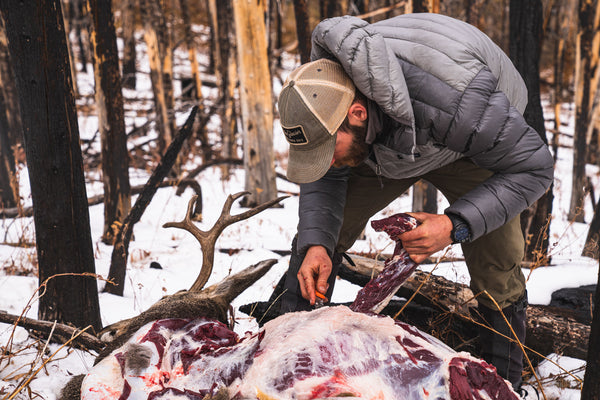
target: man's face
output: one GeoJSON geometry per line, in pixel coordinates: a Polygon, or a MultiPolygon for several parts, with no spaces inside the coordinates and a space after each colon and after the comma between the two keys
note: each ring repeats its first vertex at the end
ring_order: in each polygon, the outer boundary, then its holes
{"type": "Polygon", "coordinates": [[[332,166],[337,167],[347,166],[354,167],[362,163],[369,156],[369,146],[365,141],[367,130],[367,125],[364,121],[362,125],[352,125],[346,120],[340,127],[337,133],[336,146],[332,162],[332,166]]]}

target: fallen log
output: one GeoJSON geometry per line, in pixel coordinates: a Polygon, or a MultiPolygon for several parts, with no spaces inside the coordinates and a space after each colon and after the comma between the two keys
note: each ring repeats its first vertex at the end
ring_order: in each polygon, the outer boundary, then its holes
{"type": "MultiPolygon", "coordinates": [[[[577,320],[569,310],[556,307],[531,304],[528,309],[526,346],[543,355],[554,353],[585,360],[587,356],[587,345],[590,332],[590,325],[577,320]]],[[[398,296],[408,299],[413,297],[412,301],[420,305],[438,309],[441,314],[452,313],[470,325],[476,317],[471,311],[476,307],[477,302],[473,293],[467,285],[456,283],[439,276],[429,274],[418,269],[411,277],[407,279],[402,288],[397,292],[398,296]]],[[[372,276],[374,276],[383,268],[383,262],[351,254],[353,265],[345,259],[338,277],[362,286],[372,276]]],[[[462,332],[469,332],[466,328],[462,332]]]]}

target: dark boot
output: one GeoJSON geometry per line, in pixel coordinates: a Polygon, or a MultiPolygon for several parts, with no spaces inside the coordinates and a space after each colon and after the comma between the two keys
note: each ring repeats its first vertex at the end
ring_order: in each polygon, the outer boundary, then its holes
{"type": "MultiPolygon", "coordinates": [[[[519,344],[495,333],[484,327],[480,327],[481,357],[489,363],[495,366],[499,375],[511,382],[515,390],[519,389],[522,382],[523,360],[523,354],[519,344]]],[[[525,343],[526,325],[527,294],[523,298],[515,303],[503,309],[502,312],[512,327],[519,341],[523,344],[525,343]]],[[[514,339],[514,335],[499,311],[491,309],[479,304],[478,309],[484,320],[484,325],[489,326],[498,332],[510,338],[514,339]]]]}
{"type": "MultiPolygon", "coordinates": [[[[305,311],[313,309],[308,301],[302,297],[297,275],[305,256],[305,252],[301,254],[297,252],[297,241],[295,237],[292,243],[292,249],[288,271],[286,272],[285,279],[281,296],[281,314],[296,311],[305,311]]],[[[332,294],[337,274],[342,261],[342,257],[340,253],[334,253],[332,261],[332,272],[328,280],[329,287],[325,296],[330,300],[332,294]]]]}

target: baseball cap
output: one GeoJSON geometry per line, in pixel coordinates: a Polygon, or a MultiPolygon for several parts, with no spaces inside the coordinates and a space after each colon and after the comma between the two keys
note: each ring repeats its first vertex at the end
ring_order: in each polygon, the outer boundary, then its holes
{"type": "Polygon", "coordinates": [[[336,132],[346,117],[349,108],[354,98],[355,86],[340,64],[328,59],[320,59],[302,65],[291,73],[284,84],[279,97],[278,104],[281,125],[285,136],[290,146],[288,163],[287,176],[291,181],[298,183],[308,183],[319,179],[326,173],[330,166],[334,154],[336,139],[336,132]]]}

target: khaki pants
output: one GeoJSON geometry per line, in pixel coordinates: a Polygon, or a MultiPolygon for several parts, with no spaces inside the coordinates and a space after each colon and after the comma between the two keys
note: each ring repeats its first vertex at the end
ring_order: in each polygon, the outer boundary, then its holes
{"type": "MultiPolygon", "coordinates": [[[[376,176],[372,169],[365,165],[353,169],[349,181],[343,223],[336,251],[343,252],[350,248],[361,233],[369,219],[399,196],[420,179],[426,180],[435,186],[448,200],[451,204],[490,176],[491,172],[478,167],[468,160],[460,159],[448,165],[415,178],[396,180],[376,176]]],[[[518,216],[505,225],[485,235],[470,243],[463,244],[462,248],[471,279],[470,287],[476,295],[485,290],[504,308],[522,298],[525,293],[525,279],[520,267],[524,252],[524,242],[518,216]]],[[[496,309],[496,305],[483,294],[478,297],[478,301],[492,309],[496,309]]]]}

